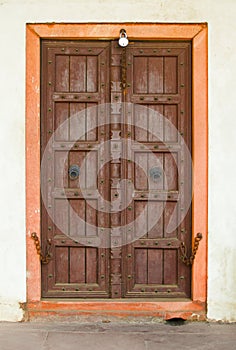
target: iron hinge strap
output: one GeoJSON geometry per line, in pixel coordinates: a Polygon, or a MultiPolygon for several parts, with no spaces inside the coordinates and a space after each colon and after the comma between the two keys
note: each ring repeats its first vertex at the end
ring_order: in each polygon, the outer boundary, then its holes
{"type": "Polygon", "coordinates": [[[126,64],[126,49],[125,46],[122,50],[121,68],[121,87],[124,91],[126,87],[126,73],[127,69],[126,64]]]}

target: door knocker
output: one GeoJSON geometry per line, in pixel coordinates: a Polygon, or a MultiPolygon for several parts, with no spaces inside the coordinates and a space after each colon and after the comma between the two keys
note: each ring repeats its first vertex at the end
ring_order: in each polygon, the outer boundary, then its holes
{"type": "Polygon", "coordinates": [[[158,182],[158,181],[162,176],[162,169],[159,167],[154,167],[149,170],[149,175],[152,181],[154,182],[158,182]]]}
{"type": "Polygon", "coordinates": [[[78,165],[74,164],[70,166],[68,171],[70,179],[72,180],[76,180],[79,177],[80,173],[80,167],[78,165]]]}

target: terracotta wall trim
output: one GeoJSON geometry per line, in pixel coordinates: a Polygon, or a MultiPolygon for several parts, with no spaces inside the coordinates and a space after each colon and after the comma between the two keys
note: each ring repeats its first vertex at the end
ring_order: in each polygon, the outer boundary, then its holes
{"type": "Polygon", "coordinates": [[[208,193],[207,182],[208,156],[207,75],[207,27],[206,23],[194,24],[115,23],[97,23],[71,24],[45,23],[43,24],[26,24],[26,31],[26,224],[27,246],[27,313],[33,317],[40,314],[46,316],[51,313],[65,314],[65,310],[79,310],[83,304],[89,313],[93,304],[99,306],[94,302],[75,302],[41,301],[41,279],[40,262],[35,250],[34,243],[30,237],[31,233],[35,231],[40,237],[40,39],[46,38],[57,39],[112,39],[117,38],[121,27],[125,27],[131,39],[168,40],[192,40],[193,74],[192,78],[193,84],[193,161],[194,165],[193,184],[194,193],[193,202],[193,238],[198,231],[203,233],[204,238],[201,242],[197,256],[192,269],[192,301],[150,301],[134,303],[130,301],[118,303],[111,300],[104,300],[96,310],[98,314],[109,307],[109,312],[117,312],[121,305],[126,306],[121,313],[124,317],[126,312],[132,312],[134,305],[138,306],[136,313],[138,316],[138,310],[145,311],[148,315],[157,314],[160,310],[160,317],[168,318],[168,313],[172,315],[184,315],[187,311],[186,318],[191,318],[195,313],[201,320],[206,311],[207,287],[207,261],[208,193]]]}

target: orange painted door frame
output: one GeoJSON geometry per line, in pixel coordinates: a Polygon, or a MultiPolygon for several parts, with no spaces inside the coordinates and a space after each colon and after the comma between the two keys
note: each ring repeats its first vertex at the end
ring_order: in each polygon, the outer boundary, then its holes
{"type": "Polygon", "coordinates": [[[176,317],[204,319],[206,312],[207,284],[207,229],[208,215],[207,204],[208,190],[207,186],[208,154],[207,83],[207,24],[187,24],[121,23],[109,24],[27,24],[26,29],[26,231],[27,253],[27,313],[29,318],[56,313],[65,315],[78,314],[115,315],[128,316],[126,315],[161,317],[166,319],[176,317]],[[193,128],[192,132],[193,142],[192,146],[193,172],[192,233],[194,239],[198,232],[203,232],[203,237],[192,270],[192,300],[152,301],[87,301],[68,301],[58,302],[54,300],[50,301],[41,299],[41,267],[39,258],[36,253],[34,243],[31,238],[31,233],[36,231],[40,237],[40,115],[40,39],[94,39],[113,40],[117,38],[121,28],[125,28],[131,40],[192,40],[192,116],[193,128]]]}

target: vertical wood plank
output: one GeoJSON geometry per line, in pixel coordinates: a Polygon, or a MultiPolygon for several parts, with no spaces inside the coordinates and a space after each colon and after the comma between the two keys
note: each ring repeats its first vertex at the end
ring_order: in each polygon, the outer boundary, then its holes
{"type": "Polygon", "coordinates": [[[138,284],[147,284],[147,249],[135,249],[135,283],[138,284]]]}
{"type": "Polygon", "coordinates": [[[164,93],[174,94],[177,93],[177,57],[164,57],[164,93]]]}
{"type": "Polygon", "coordinates": [[[177,254],[176,250],[172,250],[169,249],[165,250],[164,251],[164,284],[170,285],[177,284],[177,254]]]}
{"type": "Polygon", "coordinates": [[[164,141],[167,142],[177,142],[178,140],[178,112],[177,105],[167,105],[165,106],[164,107],[164,117],[165,115],[164,124],[164,133],[165,137],[164,141]]]}
{"type": "Polygon", "coordinates": [[[135,211],[135,219],[137,219],[141,214],[142,216],[142,220],[140,219],[139,218],[137,222],[135,222],[135,233],[136,237],[140,238],[141,237],[146,236],[148,228],[148,213],[147,206],[148,208],[147,201],[142,200],[144,201],[134,201],[135,205],[134,209],[135,211]]]}
{"type": "Polygon", "coordinates": [[[163,202],[153,201],[149,201],[148,204],[148,238],[162,238],[163,236],[163,202]],[[153,224],[153,218],[159,218],[154,225],[153,224]]]}
{"type": "Polygon", "coordinates": [[[148,183],[147,176],[148,168],[147,170],[148,165],[147,164],[148,158],[148,154],[143,152],[138,152],[136,153],[135,154],[135,188],[138,190],[147,190],[148,188],[148,183]]]}
{"type": "Polygon", "coordinates": [[[85,213],[85,200],[83,199],[71,199],[70,201],[69,199],[70,209],[69,207],[70,236],[75,239],[81,237],[85,237],[86,233],[85,222],[86,218],[85,213]]]}
{"type": "Polygon", "coordinates": [[[135,105],[134,108],[134,122],[135,128],[134,126],[135,134],[134,136],[136,141],[143,142],[147,142],[148,140],[148,110],[146,107],[146,106],[135,105]]]}
{"type": "Polygon", "coordinates": [[[64,122],[68,119],[69,115],[69,104],[64,102],[63,103],[57,102],[56,104],[55,102],[54,117],[54,137],[56,141],[68,141],[69,137],[69,130],[68,123],[64,122]]]}
{"type": "Polygon", "coordinates": [[[163,252],[162,250],[154,249],[148,249],[148,284],[162,284],[163,274],[162,275],[163,267],[163,252]]]}
{"type": "Polygon", "coordinates": [[[70,283],[85,283],[85,248],[77,248],[71,247],[70,250],[70,283]]]}
{"type": "Polygon", "coordinates": [[[68,92],[69,90],[69,56],[59,55],[56,56],[55,81],[55,85],[56,91],[61,92],[68,92]]]}
{"type": "Polygon", "coordinates": [[[67,200],[63,199],[55,199],[54,202],[54,214],[53,212],[54,217],[53,220],[56,225],[56,229],[55,227],[56,234],[63,234],[67,235],[69,233],[68,220],[69,210],[69,206],[67,200]]]}
{"type": "Polygon", "coordinates": [[[166,204],[164,211],[164,237],[177,237],[177,230],[176,230],[173,232],[168,233],[166,229],[167,229],[170,219],[177,224],[176,225],[177,227],[178,214],[178,210],[175,211],[175,208],[177,203],[175,202],[167,201],[166,204]]]}
{"type": "Polygon", "coordinates": [[[97,201],[95,200],[88,200],[87,198],[86,203],[86,236],[97,236],[98,217],[97,216],[98,214],[97,209],[97,201]]]}
{"type": "Polygon", "coordinates": [[[55,252],[55,272],[56,276],[55,277],[56,283],[67,283],[69,282],[68,265],[68,247],[56,247],[55,252]]]}
{"type": "Polygon", "coordinates": [[[86,155],[85,164],[86,162],[85,170],[86,168],[86,188],[89,189],[93,189],[97,188],[97,175],[98,165],[97,152],[93,151],[90,151],[88,155],[86,155]]]}
{"type": "Polygon", "coordinates": [[[162,142],[163,140],[163,125],[164,121],[163,114],[163,105],[159,104],[157,105],[149,105],[148,116],[148,141],[151,142],[162,142]]]}
{"type": "Polygon", "coordinates": [[[98,91],[98,61],[97,56],[88,56],[87,59],[87,92],[94,92],[98,91]]]}
{"type": "Polygon", "coordinates": [[[151,93],[155,94],[159,93],[163,93],[163,57],[149,57],[148,60],[148,92],[151,93]]]}
{"type": "Polygon", "coordinates": [[[84,140],[86,139],[86,104],[84,103],[70,103],[70,124],[69,122],[70,128],[70,139],[71,141],[84,140]]]}
{"type": "Polygon", "coordinates": [[[64,188],[68,187],[68,163],[67,152],[59,151],[55,151],[54,156],[54,177],[55,187],[60,188],[64,188]]]}
{"type": "Polygon", "coordinates": [[[143,93],[147,93],[148,81],[148,69],[147,62],[148,64],[147,57],[134,57],[133,68],[134,89],[134,93],[139,94],[143,93]]]}
{"type": "Polygon", "coordinates": [[[86,111],[87,115],[86,122],[87,123],[86,128],[86,140],[91,141],[96,141],[98,137],[97,133],[98,123],[98,108],[96,103],[88,103],[86,107],[86,111]]]}
{"type": "Polygon", "coordinates": [[[98,262],[97,259],[97,248],[86,248],[86,283],[97,283],[98,262]]]}
{"type": "Polygon", "coordinates": [[[178,177],[177,158],[177,154],[172,152],[173,153],[166,153],[164,156],[164,163],[165,179],[164,177],[165,182],[164,186],[165,190],[172,191],[177,190],[178,188],[178,177]]]}
{"type": "Polygon", "coordinates": [[[70,59],[70,91],[73,92],[86,92],[86,56],[71,56],[70,59]]]}

